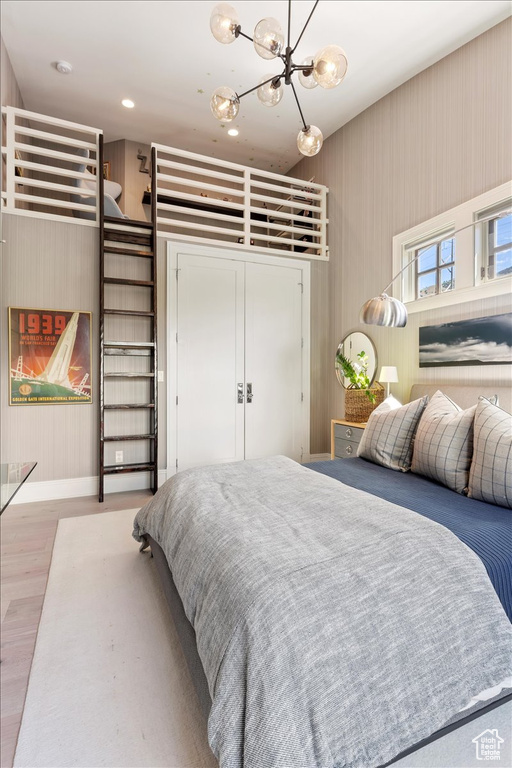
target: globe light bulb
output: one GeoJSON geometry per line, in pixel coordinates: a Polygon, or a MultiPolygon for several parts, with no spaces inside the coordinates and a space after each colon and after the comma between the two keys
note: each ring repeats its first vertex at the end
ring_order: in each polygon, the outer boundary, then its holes
{"type": "Polygon", "coordinates": [[[297,145],[300,152],[306,156],[311,157],[317,154],[321,149],[323,142],[323,137],[322,133],[318,127],[312,125],[308,127],[307,131],[301,130],[298,135],[297,140],[297,145]]]}
{"type": "Polygon", "coordinates": [[[328,89],[336,87],[343,79],[346,75],[348,64],[346,55],[342,48],[336,45],[329,45],[319,51],[316,55],[313,62],[314,66],[313,73],[314,78],[321,87],[328,89]]]}
{"type": "Polygon", "coordinates": [[[240,102],[235,91],[226,85],[216,89],[212,95],[210,103],[211,111],[216,118],[224,122],[230,122],[238,116],[240,102]]]}
{"type": "Polygon", "coordinates": [[[303,60],[302,65],[306,66],[310,66],[310,71],[299,70],[299,80],[303,87],[310,89],[316,88],[318,84],[313,75],[313,55],[303,60]]]}
{"type": "Polygon", "coordinates": [[[279,55],[284,45],[284,38],[280,24],[275,18],[270,17],[261,20],[256,26],[254,32],[253,41],[254,47],[259,56],[268,60],[272,59],[279,55]]]}
{"type": "MultiPolygon", "coordinates": [[[[257,95],[262,104],[268,107],[272,107],[276,105],[281,101],[283,94],[283,89],[279,82],[275,86],[272,80],[262,85],[257,89],[257,95]]],[[[272,77],[272,74],[268,74],[260,79],[260,84],[272,77]]]]}
{"type": "Polygon", "coordinates": [[[225,44],[231,44],[236,38],[236,30],[239,25],[239,21],[237,13],[233,7],[227,3],[220,3],[214,7],[210,19],[210,28],[213,35],[218,42],[225,44]]]}

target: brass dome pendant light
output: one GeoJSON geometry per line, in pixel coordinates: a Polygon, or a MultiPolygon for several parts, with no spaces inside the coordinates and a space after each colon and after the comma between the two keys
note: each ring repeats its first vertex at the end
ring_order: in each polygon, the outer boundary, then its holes
{"type": "Polygon", "coordinates": [[[210,21],[210,27],[215,39],[224,44],[230,44],[241,35],[252,42],[258,55],[267,60],[278,58],[282,60],[284,68],[280,74],[264,76],[258,85],[240,94],[226,85],[214,90],[210,104],[213,115],[222,122],[230,122],[238,115],[241,98],[256,90],[259,99],[268,108],[280,103],[283,93],[282,83],[291,86],[297,105],[302,123],[302,127],[297,137],[297,147],[304,156],[315,156],[320,150],[323,143],[322,131],[316,126],[306,124],[292,78],[294,73],[298,72],[299,82],[308,90],[318,85],[329,90],[340,84],[346,75],[348,63],[345,52],[338,45],[329,45],[321,49],[316,55],[307,58],[299,65],[293,64],[292,57],[320,0],[316,0],[308,18],[293,48],[290,39],[291,13],[291,0],[288,1],[288,31],[286,48],[282,30],[278,21],[271,17],[263,19],[256,25],[253,38],[242,32],[237,13],[233,7],[227,3],[220,3],[213,8],[210,21]]]}

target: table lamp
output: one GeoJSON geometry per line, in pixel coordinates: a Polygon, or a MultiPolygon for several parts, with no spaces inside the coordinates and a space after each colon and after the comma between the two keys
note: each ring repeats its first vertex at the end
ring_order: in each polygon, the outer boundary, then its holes
{"type": "Polygon", "coordinates": [[[386,397],[388,397],[390,393],[390,383],[397,383],[398,381],[397,368],[394,366],[382,366],[378,379],[380,383],[386,383],[386,397]]]}

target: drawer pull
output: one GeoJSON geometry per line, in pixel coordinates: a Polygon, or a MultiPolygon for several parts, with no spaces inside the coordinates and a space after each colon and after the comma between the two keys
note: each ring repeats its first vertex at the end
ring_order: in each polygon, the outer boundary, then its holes
{"type": "Polygon", "coordinates": [[[348,428],[345,433],[347,438],[350,438],[352,435],[352,429],[350,428],[348,428]]]}
{"type": "Polygon", "coordinates": [[[349,446],[346,446],[345,451],[348,455],[352,454],[353,450],[352,446],[351,445],[347,445],[349,446]]]}

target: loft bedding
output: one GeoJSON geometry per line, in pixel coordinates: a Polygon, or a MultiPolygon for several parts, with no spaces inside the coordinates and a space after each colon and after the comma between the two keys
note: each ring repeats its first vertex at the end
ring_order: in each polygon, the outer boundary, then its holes
{"type": "Polygon", "coordinates": [[[213,701],[209,722],[209,741],[223,768],[314,768],[369,768],[379,766],[443,726],[478,693],[510,676],[511,627],[480,559],[447,528],[417,513],[299,465],[283,457],[188,470],[171,479],[136,516],[134,536],[138,541],[147,533],[163,548],[188,618],[196,632],[198,648],[213,701]]]}

